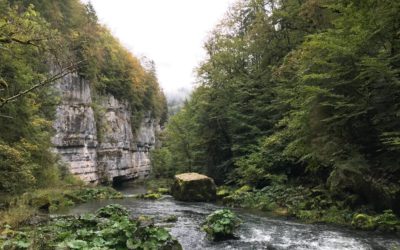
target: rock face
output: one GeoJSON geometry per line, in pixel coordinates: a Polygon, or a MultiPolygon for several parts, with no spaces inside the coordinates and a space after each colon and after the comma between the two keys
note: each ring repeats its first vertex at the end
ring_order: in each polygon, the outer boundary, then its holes
{"type": "Polygon", "coordinates": [[[88,182],[107,182],[148,176],[150,168],[149,150],[155,146],[157,132],[160,128],[158,122],[152,119],[149,112],[145,115],[137,132],[132,131],[132,120],[130,107],[126,102],[122,102],[110,95],[97,97],[98,102],[93,104],[92,93],[89,83],[81,78],[76,74],[70,74],[59,81],[56,86],[61,98],[60,104],[57,108],[55,121],[53,126],[56,131],[53,141],[56,152],[61,156],[61,160],[67,165],[71,173],[88,182]],[[101,106],[102,113],[95,119],[94,105],[101,106]]]}
{"type": "Polygon", "coordinates": [[[56,130],[56,134],[53,138],[53,143],[58,153],[60,153],[62,159],[68,166],[71,173],[78,176],[82,179],[89,182],[93,182],[98,180],[97,169],[97,144],[98,146],[96,124],[93,110],[91,106],[92,101],[90,88],[88,83],[84,81],[75,74],[70,74],[63,78],[57,85],[60,92],[61,102],[56,111],[56,118],[53,126],[56,130]]]}
{"type": "Polygon", "coordinates": [[[178,200],[185,201],[214,201],[216,198],[216,186],[212,178],[207,176],[196,173],[183,173],[185,174],[176,175],[174,184],[171,188],[171,192],[173,197],[178,200]]]}

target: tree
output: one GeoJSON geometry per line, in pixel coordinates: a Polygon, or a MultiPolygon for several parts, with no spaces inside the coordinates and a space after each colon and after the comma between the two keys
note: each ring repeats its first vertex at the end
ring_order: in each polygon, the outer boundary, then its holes
{"type": "MultiPolygon", "coordinates": [[[[212,33],[205,45],[207,58],[198,69],[199,86],[182,109],[172,120],[178,119],[181,130],[176,137],[190,134],[190,142],[198,146],[190,147],[186,155],[181,157],[200,159],[209,173],[219,180],[239,184],[250,184],[259,188],[284,180],[302,185],[324,186],[339,198],[354,193],[367,203],[374,204],[377,209],[398,207],[400,168],[400,163],[397,158],[399,147],[399,106],[397,100],[400,96],[399,30],[400,22],[398,15],[400,8],[398,1],[296,0],[251,0],[238,1],[212,33]],[[193,158],[193,152],[199,153],[193,158]]],[[[186,151],[183,144],[168,136],[165,143],[170,149],[186,151]]],[[[167,133],[174,128],[167,126],[167,133]]]]}

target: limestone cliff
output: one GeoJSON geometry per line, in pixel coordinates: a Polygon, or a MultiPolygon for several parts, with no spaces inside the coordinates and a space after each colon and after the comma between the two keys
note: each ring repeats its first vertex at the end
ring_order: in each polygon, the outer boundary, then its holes
{"type": "Polygon", "coordinates": [[[56,88],[60,92],[61,101],[57,109],[54,125],[56,131],[53,141],[55,148],[61,159],[68,167],[70,172],[87,182],[110,182],[116,180],[129,179],[148,176],[150,168],[149,150],[155,146],[157,129],[159,130],[159,123],[152,118],[147,111],[137,131],[132,131],[132,119],[130,107],[126,102],[119,101],[111,95],[97,97],[97,103],[103,111],[96,120],[93,106],[94,106],[90,84],[76,74],[70,74],[57,83],[56,88]]]}

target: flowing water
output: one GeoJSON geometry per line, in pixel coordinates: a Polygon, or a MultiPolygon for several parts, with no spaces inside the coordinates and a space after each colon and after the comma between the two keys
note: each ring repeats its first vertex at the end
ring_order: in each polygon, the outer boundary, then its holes
{"type": "MultiPolygon", "coordinates": [[[[128,198],[117,200],[97,201],[83,204],[74,208],[70,213],[79,214],[87,212],[92,212],[103,206],[113,203],[121,204],[130,210],[133,216],[145,215],[154,217],[156,221],[161,218],[174,215],[179,219],[174,223],[166,223],[160,224],[170,229],[171,235],[175,236],[186,250],[205,249],[298,249],[320,249],[333,250],[350,249],[354,250],[371,249],[377,249],[400,250],[400,240],[394,236],[390,236],[373,233],[362,232],[325,225],[312,225],[299,223],[283,219],[272,218],[247,211],[239,210],[235,210],[242,220],[243,223],[237,233],[238,239],[219,242],[211,242],[205,238],[205,233],[200,230],[200,225],[208,214],[224,207],[209,203],[192,203],[175,201],[171,196],[167,196],[155,201],[128,198]]],[[[123,193],[130,194],[144,192],[145,188],[130,188],[122,190],[123,193]]]]}

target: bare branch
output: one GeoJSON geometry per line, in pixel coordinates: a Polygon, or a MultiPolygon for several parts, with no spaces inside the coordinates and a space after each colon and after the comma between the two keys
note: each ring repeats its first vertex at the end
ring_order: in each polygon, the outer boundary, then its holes
{"type": "Polygon", "coordinates": [[[73,64],[65,68],[64,68],[58,73],[37,84],[34,85],[30,88],[20,92],[19,93],[15,95],[0,101],[0,108],[1,108],[8,103],[17,99],[25,95],[30,92],[34,91],[36,89],[44,86],[54,82],[75,71],[78,65],[82,63],[84,61],[80,61],[78,62],[73,64]]]}
{"type": "Polygon", "coordinates": [[[0,43],[11,43],[13,42],[18,43],[24,45],[30,45],[38,47],[38,45],[33,42],[38,42],[46,40],[47,39],[32,39],[24,41],[13,37],[8,37],[6,38],[0,38],[0,43]]]}
{"type": "MultiPolygon", "coordinates": [[[[1,76],[0,78],[0,87],[4,88],[8,88],[8,84],[1,76]]],[[[0,90],[2,90],[1,88],[0,90]]]]}
{"type": "Polygon", "coordinates": [[[14,119],[14,117],[5,115],[1,115],[0,113],[0,117],[10,119],[14,119]]]}

